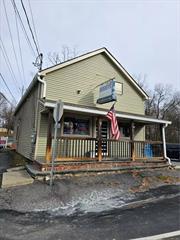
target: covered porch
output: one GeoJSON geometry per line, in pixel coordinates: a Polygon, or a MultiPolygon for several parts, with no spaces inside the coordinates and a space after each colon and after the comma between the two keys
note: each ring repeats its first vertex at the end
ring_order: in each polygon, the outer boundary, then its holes
{"type": "MultiPolygon", "coordinates": [[[[66,104],[64,104],[64,108],[63,117],[60,124],[61,126],[56,141],[57,147],[55,163],[55,169],[58,171],[84,170],[101,169],[117,169],[124,166],[133,168],[153,166],[160,167],[167,166],[165,134],[165,128],[170,122],[162,120],[150,118],[143,115],[132,114],[116,112],[116,116],[120,127],[121,137],[118,141],[110,138],[109,123],[106,117],[107,110],[66,104]],[[162,138],[158,141],[145,140],[145,126],[149,125],[158,123],[162,138]],[[69,130],[70,120],[74,125],[80,123],[81,129],[69,130]],[[80,115],[84,122],[79,120],[80,115]],[[80,136],[81,130],[84,131],[80,136]]],[[[46,155],[43,164],[41,161],[41,169],[50,169],[52,158],[52,154],[54,142],[53,129],[54,124],[52,111],[55,104],[51,102],[44,102],[44,111],[47,115],[48,126],[47,133],[46,155]]]]}

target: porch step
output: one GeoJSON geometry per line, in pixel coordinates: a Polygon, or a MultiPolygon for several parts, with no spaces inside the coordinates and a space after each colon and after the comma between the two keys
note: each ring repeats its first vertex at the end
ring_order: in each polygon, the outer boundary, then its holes
{"type": "MultiPolygon", "coordinates": [[[[103,168],[99,168],[101,169],[96,168],[86,169],[88,168],[80,169],[72,169],[56,170],[55,169],[54,174],[62,174],[60,175],[69,174],[87,173],[100,172],[109,172],[126,171],[140,170],[149,169],[157,169],[166,168],[169,166],[166,164],[160,164],[162,165],[144,166],[131,166],[121,167],[103,168]]],[[[35,169],[33,165],[26,165],[26,169],[27,171],[31,176],[35,178],[41,176],[45,176],[50,175],[50,169],[45,171],[40,171],[36,169],[35,169]]]]}
{"type": "MultiPolygon", "coordinates": [[[[82,162],[77,161],[67,162],[63,161],[55,162],[54,167],[54,172],[57,174],[75,173],[86,172],[99,172],[118,171],[122,171],[147,169],[164,168],[168,167],[168,163],[164,160],[150,161],[111,161],[107,160],[109,161],[104,161],[100,162],[96,161],[82,162]]],[[[34,176],[41,176],[48,175],[50,172],[51,168],[51,164],[47,164],[40,162],[35,161],[33,165],[27,165],[26,168],[29,173],[34,176]]]]}

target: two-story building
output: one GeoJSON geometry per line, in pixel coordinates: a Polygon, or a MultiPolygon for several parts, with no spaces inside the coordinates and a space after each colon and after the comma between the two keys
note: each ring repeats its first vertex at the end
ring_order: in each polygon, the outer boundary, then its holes
{"type": "Polygon", "coordinates": [[[45,69],[37,73],[26,92],[17,106],[15,112],[15,126],[14,130],[17,152],[29,159],[36,162],[41,170],[48,169],[51,165],[54,130],[53,110],[58,99],[64,103],[63,110],[63,114],[58,131],[58,146],[56,160],[56,170],[61,171],[87,170],[108,169],[118,169],[123,166],[134,167],[143,167],[154,166],[161,167],[165,166],[167,161],[165,143],[165,128],[170,122],[163,120],[156,119],[145,116],[145,102],[148,98],[147,94],[105,47],[45,69]],[[115,91],[117,100],[115,104],[116,115],[121,133],[121,137],[119,141],[112,140],[110,134],[110,123],[106,116],[107,112],[112,107],[112,102],[103,104],[98,103],[99,93],[99,87],[111,79],[115,82],[115,91]],[[162,141],[158,142],[146,141],[145,136],[145,126],[151,124],[157,124],[161,126],[162,132],[162,141]]]}

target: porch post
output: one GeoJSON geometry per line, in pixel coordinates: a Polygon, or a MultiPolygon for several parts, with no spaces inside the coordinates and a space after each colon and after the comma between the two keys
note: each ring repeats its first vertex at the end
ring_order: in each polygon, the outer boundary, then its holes
{"type": "Polygon", "coordinates": [[[98,117],[98,160],[101,161],[102,161],[102,140],[101,131],[102,121],[100,117],[98,117]]]}
{"type": "Polygon", "coordinates": [[[50,162],[52,159],[52,136],[51,132],[53,119],[52,117],[52,113],[49,109],[48,118],[48,124],[47,137],[46,152],[46,162],[50,162]]]}
{"type": "Polygon", "coordinates": [[[132,161],[135,161],[135,156],[134,141],[134,129],[135,127],[133,119],[131,122],[131,157],[132,161]]]}

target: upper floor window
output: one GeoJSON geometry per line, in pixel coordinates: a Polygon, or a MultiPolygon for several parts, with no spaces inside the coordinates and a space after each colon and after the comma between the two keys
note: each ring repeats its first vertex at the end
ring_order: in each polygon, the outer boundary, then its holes
{"type": "Polygon", "coordinates": [[[123,83],[117,82],[115,82],[115,88],[116,94],[121,95],[123,94],[123,83]]]}

